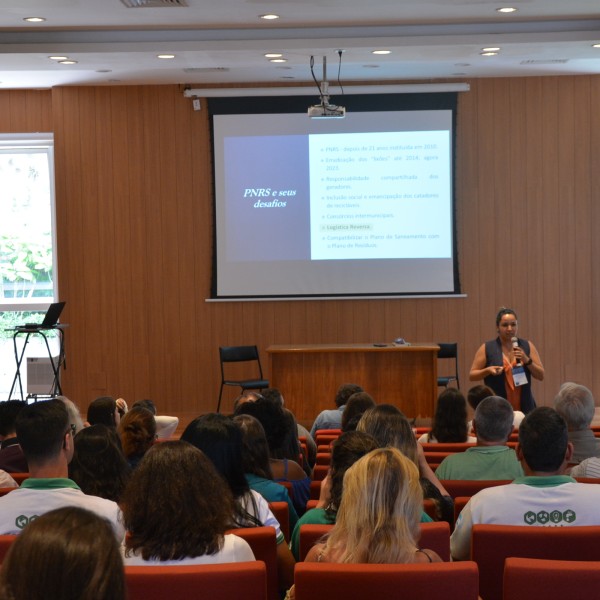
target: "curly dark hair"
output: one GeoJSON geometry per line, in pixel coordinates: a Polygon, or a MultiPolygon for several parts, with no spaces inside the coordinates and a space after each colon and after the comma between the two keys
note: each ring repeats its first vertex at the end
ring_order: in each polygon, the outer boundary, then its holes
{"type": "Polygon", "coordinates": [[[231,493],[209,459],[200,451],[187,442],[177,441],[166,441],[154,446],[148,451],[131,477],[124,494],[122,504],[123,522],[128,532],[126,540],[126,556],[133,552],[141,555],[144,560],[176,560],[217,553],[222,547],[226,530],[231,527],[233,499],[231,493]]]}
{"type": "Polygon", "coordinates": [[[69,466],[69,477],[76,482],[85,494],[97,496],[118,502],[129,478],[131,470],[120,448],[120,441],[115,430],[100,424],[96,424],[82,430],[74,437],[74,454],[69,466]]]}
{"type": "Polygon", "coordinates": [[[154,444],[156,437],[156,424],[154,416],[150,410],[140,407],[133,408],[122,418],[118,428],[120,432],[123,451],[124,455],[129,459],[130,457],[143,455],[154,444]]]}

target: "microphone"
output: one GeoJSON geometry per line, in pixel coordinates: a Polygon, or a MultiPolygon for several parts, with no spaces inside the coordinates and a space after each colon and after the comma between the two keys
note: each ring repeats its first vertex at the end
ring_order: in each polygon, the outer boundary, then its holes
{"type": "MultiPolygon", "coordinates": [[[[512,337],[511,340],[513,349],[518,348],[519,346],[517,337],[512,337]]],[[[517,365],[521,364],[520,363],[520,360],[517,360],[517,365]]]]}

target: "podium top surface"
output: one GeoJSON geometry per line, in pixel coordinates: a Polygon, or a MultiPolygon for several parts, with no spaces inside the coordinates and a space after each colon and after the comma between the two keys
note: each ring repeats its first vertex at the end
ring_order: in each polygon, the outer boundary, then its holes
{"type": "Polygon", "coordinates": [[[296,352],[300,353],[321,352],[375,352],[380,351],[421,352],[425,351],[438,352],[439,346],[434,343],[416,343],[400,345],[399,344],[379,342],[371,343],[356,343],[334,344],[307,344],[285,345],[271,345],[265,350],[269,353],[291,353],[296,352]]]}

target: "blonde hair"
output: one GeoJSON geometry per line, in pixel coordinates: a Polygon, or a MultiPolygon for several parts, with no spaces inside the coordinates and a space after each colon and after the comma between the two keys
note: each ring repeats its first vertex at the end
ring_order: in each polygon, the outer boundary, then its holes
{"type": "Polygon", "coordinates": [[[326,540],[325,551],[331,561],[344,563],[412,563],[420,534],[419,522],[423,504],[423,497],[416,465],[395,448],[388,447],[375,450],[364,456],[348,469],[344,477],[344,488],[335,526],[326,540]]]}

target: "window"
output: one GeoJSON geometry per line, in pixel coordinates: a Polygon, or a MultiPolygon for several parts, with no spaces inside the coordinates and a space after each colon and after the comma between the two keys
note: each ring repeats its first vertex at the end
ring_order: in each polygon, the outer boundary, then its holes
{"type": "MultiPolygon", "coordinates": [[[[49,304],[58,297],[56,282],[54,175],[53,148],[53,135],[49,133],[37,134],[9,134],[0,136],[0,218],[0,394],[6,398],[11,385],[16,367],[11,329],[17,324],[40,321],[49,304]]],[[[40,336],[32,336],[25,357],[49,356],[42,340],[33,339],[40,336]]],[[[24,387],[27,379],[25,359],[21,371],[24,387]]],[[[53,351],[58,342],[52,338],[51,343],[53,351]]]]}

